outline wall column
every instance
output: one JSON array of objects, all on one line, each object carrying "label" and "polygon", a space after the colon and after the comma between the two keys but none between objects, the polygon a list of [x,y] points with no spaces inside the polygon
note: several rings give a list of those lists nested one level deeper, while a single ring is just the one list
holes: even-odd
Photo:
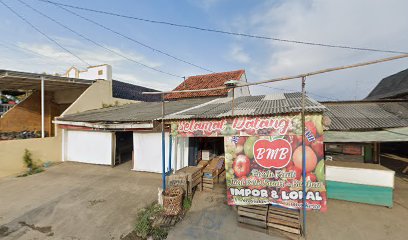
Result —
[{"label": "wall column", "polygon": [[45,118],[44,99],[44,77],[41,77],[41,137],[44,138],[45,136]]}]

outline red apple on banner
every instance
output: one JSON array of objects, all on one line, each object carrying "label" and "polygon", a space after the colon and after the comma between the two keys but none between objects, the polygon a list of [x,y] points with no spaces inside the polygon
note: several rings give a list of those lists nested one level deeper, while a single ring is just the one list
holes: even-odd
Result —
[{"label": "red apple on banner", "polygon": [[319,159],[323,158],[324,153],[323,144],[323,137],[320,137],[315,140],[317,141],[314,141],[311,145],[312,148],[316,154]]},{"label": "red apple on banner", "polygon": [[[310,172],[314,170],[315,168],[317,163],[317,159],[316,155],[311,147],[307,146],[305,146],[306,164],[306,172]],[[294,151],[293,156],[293,161],[296,168],[301,169],[302,169],[302,146],[300,146]]]},{"label": "red apple on banner", "polygon": [[254,158],[257,163],[261,166],[265,168],[273,168],[280,169],[285,167],[290,162],[292,154],[292,149],[291,145],[287,140],[283,139],[276,139],[272,141],[265,139],[258,139],[254,144]]},{"label": "red apple on banner", "polygon": [[249,174],[250,170],[250,160],[247,156],[243,155],[239,155],[235,160],[232,167],[234,171],[235,174],[238,178],[243,177]]}]

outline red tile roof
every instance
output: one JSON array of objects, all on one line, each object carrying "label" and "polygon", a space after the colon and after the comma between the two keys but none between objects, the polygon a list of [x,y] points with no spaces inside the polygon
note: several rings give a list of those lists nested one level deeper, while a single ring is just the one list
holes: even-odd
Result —
[{"label": "red tile roof", "polygon": [[[209,88],[214,88],[224,86],[225,81],[234,80],[240,80],[242,75],[245,74],[245,70],[238,70],[234,71],[208,74],[204,75],[200,75],[188,77],[185,81],[175,88],[173,91],[188,90],[193,90]],[[227,96],[228,92],[228,89],[217,90],[211,91],[201,92],[171,93],[166,95],[164,99],[169,100],[184,98],[204,97],[215,96]]]}]

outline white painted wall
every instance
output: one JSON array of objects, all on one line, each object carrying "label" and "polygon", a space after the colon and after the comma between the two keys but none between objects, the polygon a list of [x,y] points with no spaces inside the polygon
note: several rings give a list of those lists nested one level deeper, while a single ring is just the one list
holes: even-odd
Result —
[{"label": "white painted wall", "polygon": [[86,163],[108,165],[112,165],[112,133],[110,132],[79,131],[73,130],[65,130],[64,133],[64,142],[63,147],[67,148],[63,150],[64,155],[63,158],[64,161],[70,161]]},{"label": "white painted wall", "polygon": [[369,185],[374,186],[387,187],[394,188],[394,178],[395,172],[391,170],[381,170],[374,168],[370,169],[370,165],[374,164],[364,164],[368,167],[366,168],[342,167],[326,165],[326,180],[330,181],[334,181],[348,183]]},{"label": "white painted wall", "polygon": [[[148,132],[144,133],[138,132],[134,132],[133,136],[134,150],[134,163],[133,170],[138,171],[142,171],[160,173],[162,172],[162,151],[161,132],[157,133]],[[165,147],[166,171],[168,171],[169,141],[169,133],[165,133]],[[173,140],[172,151],[172,167],[174,170],[175,162],[174,158],[175,150],[174,142]]]},{"label": "white painted wall", "polygon": [[176,166],[173,168],[176,170],[180,169],[186,166],[188,166],[188,161],[189,147],[188,149],[189,138],[187,137],[178,137],[176,141],[176,150],[177,152],[174,157],[175,157],[176,161]]},{"label": "white painted wall", "polygon": [[74,67],[71,67],[65,74],[66,77],[75,78],[87,79],[92,80],[101,79],[111,81],[112,79],[112,68],[111,66],[107,64],[103,64],[103,65],[94,66],[90,66],[85,70],[80,70]]}]

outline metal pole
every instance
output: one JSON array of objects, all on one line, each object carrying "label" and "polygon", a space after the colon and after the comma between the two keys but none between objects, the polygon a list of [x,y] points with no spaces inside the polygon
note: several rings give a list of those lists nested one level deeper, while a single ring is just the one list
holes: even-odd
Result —
[{"label": "metal pole", "polygon": [[41,77],[41,137],[44,138],[45,136],[45,128],[44,130],[45,125],[44,112],[45,114],[44,103],[44,77]]},{"label": "metal pole", "polygon": [[306,142],[305,131],[305,77],[302,77],[302,84],[301,82],[302,88],[302,109],[301,113],[302,127],[302,192],[303,196],[302,201],[303,206],[302,211],[302,218],[303,222],[302,231],[305,238],[306,238],[306,185],[306,147],[305,140]]},{"label": "metal pole", "polygon": [[165,110],[164,101],[164,94],[162,94],[162,120],[161,124],[162,136],[162,187],[164,192],[166,188],[166,179],[165,162],[165,140],[164,123]]},{"label": "metal pole", "polygon": [[232,88],[232,110],[231,115],[234,116],[234,108],[235,102],[234,104],[235,96],[235,88]]},{"label": "metal pole", "polygon": [[172,168],[172,162],[171,164],[172,158],[172,137],[170,132],[169,137],[169,163],[168,161],[169,169],[168,167],[169,174],[171,174]]}]

